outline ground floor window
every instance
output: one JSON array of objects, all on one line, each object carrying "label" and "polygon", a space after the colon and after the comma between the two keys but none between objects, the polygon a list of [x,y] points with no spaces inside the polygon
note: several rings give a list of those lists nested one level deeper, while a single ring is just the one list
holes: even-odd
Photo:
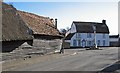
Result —
[{"label": "ground floor window", "polygon": [[77,41],[75,40],[73,40],[73,46],[77,46]]},{"label": "ground floor window", "polygon": [[105,40],[103,40],[103,46],[105,46]]},{"label": "ground floor window", "polygon": [[81,46],[81,40],[78,40],[78,46]]},{"label": "ground floor window", "polygon": [[82,45],[80,46],[85,47],[86,45],[86,40],[84,38],[82,41]]},{"label": "ground floor window", "polygon": [[87,41],[87,46],[92,46],[92,41]]},{"label": "ground floor window", "polygon": [[100,40],[98,40],[97,43],[98,46],[100,46]]}]

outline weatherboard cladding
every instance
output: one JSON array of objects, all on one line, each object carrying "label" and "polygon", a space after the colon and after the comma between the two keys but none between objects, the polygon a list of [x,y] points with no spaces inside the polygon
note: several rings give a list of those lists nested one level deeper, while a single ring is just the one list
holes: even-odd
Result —
[{"label": "weatherboard cladding", "polygon": [[73,23],[74,23],[76,27],[76,31],[80,33],[93,33],[93,27],[91,26],[95,25],[96,27],[96,33],[105,33],[109,34],[109,29],[107,25],[102,23],[89,22],[85,22],[73,21]]},{"label": "weatherboard cladding", "polygon": [[29,29],[21,18],[16,12],[16,9],[11,5],[7,5],[9,4],[2,3],[2,41],[6,41],[17,40],[28,40],[32,39],[32,35],[29,35],[28,30]]}]

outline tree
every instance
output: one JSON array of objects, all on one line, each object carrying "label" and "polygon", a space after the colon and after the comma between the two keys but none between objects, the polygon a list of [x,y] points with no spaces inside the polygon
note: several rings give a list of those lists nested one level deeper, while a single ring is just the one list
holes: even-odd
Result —
[{"label": "tree", "polygon": [[70,28],[68,27],[66,28],[67,32]]},{"label": "tree", "polygon": [[60,29],[60,33],[65,36],[65,35],[67,31],[66,29]]},{"label": "tree", "polygon": [[60,33],[65,36],[66,34],[70,29],[68,26],[65,30],[65,28],[60,29]]}]

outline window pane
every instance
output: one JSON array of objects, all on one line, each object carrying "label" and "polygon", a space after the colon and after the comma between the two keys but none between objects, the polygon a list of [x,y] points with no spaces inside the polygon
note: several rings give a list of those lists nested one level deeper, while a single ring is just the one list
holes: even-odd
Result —
[{"label": "window pane", "polygon": [[91,33],[88,33],[87,36],[87,38],[91,38],[92,37]]},{"label": "window pane", "polygon": [[99,39],[97,43],[99,44],[96,45],[100,46],[100,40]]},{"label": "window pane", "polygon": [[87,41],[87,46],[92,46],[92,41]]},{"label": "window pane", "polygon": [[105,40],[103,40],[103,46],[105,46]]},{"label": "window pane", "polygon": [[78,40],[78,46],[81,46],[81,40]]},{"label": "window pane", "polygon": [[76,46],[77,44],[76,40],[73,40],[73,46]]},{"label": "window pane", "polygon": [[103,38],[105,38],[105,34],[103,34]]},{"label": "window pane", "polygon": [[79,32],[79,38],[81,38],[81,34]]}]

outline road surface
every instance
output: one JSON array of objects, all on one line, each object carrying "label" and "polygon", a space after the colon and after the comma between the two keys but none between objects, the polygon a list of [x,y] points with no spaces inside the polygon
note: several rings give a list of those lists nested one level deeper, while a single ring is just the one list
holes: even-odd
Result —
[{"label": "road surface", "polygon": [[106,68],[107,67],[108,67],[114,63],[118,60],[118,48],[112,47],[114,48],[100,48],[103,50],[80,50],[76,49],[72,50],[74,49],[70,50],[64,50],[67,52],[73,52],[69,55],[63,56],[59,58],[50,60],[48,61],[46,61],[34,64],[35,65],[31,65],[21,68],[15,69],[15,71],[100,71]]}]

